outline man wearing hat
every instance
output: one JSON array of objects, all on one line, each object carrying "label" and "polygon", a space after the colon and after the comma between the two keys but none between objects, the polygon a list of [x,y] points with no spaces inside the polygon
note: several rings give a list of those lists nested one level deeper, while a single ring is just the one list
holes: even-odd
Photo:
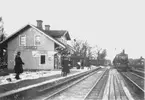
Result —
[{"label": "man wearing hat", "polygon": [[20,56],[21,52],[19,51],[18,51],[16,56],[15,59],[15,63],[14,70],[16,74],[15,78],[18,79],[20,79],[19,75],[22,73],[23,73],[23,69],[22,65],[24,65],[24,63],[21,58]]}]

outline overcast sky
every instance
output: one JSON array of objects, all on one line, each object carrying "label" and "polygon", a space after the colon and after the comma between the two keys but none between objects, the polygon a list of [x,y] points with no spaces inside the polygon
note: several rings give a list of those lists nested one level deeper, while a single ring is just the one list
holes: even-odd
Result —
[{"label": "overcast sky", "polygon": [[[0,0],[0,16],[2,16],[4,23],[4,27],[7,34],[11,34],[26,24],[29,23],[36,25],[36,20],[43,20],[43,25],[48,24],[51,26],[51,29],[68,30],[73,40],[75,38],[83,40],[87,40],[92,46],[97,45],[102,48],[107,49],[108,54],[108,58],[112,58],[119,52],[123,49],[125,49],[129,56],[129,57],[138,58],[141,56],[145,57],[145,4],[145,0]],[[115,50],[116,47],[116,52]]]}]

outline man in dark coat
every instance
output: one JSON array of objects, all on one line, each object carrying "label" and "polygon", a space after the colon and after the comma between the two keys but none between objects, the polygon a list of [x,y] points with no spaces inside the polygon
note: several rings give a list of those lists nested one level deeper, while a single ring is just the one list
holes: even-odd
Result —
[{"label": "man in dark coat", "polygon": [[15,63],[14,70],[16,74],[15,78],[18,79],[20,79],[19,75],[22,73],[23,73],[23,69],[22,65],[24,65],[24,63],[21,58],[20,56],[21,52],[17,52],[17,54],[15,58]]},{"label": "man in dark coat", "polygon": [[64,57],[62,61],[62,72],[63,76],[68,76],[66,75],[70,72],[69,65],[69,59],[66,57]]}]

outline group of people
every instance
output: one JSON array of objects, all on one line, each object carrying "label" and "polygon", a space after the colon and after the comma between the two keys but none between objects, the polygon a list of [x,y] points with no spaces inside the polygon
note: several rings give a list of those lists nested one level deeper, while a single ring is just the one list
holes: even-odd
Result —
[{"label": "group of people", "polygon": [[89,60],[86,65],[85,63],[84,65],[84,62],[82,60],[81,62],[77,62],[77,69],[84,69],[84,67],[85,65],[89,68],[87,69],[91,69],[91,64]]},{"label": "group of people", "polygon": [[[25,64],[24,63],[21,58],[21,56],[20,58],[21,52],[17,52],[17,55],[15,57],[15,63],[14,70],[16,74],[15,78],[18,79],[20,79],[19,75],[22,73],[23,73],[23,66],[21,66]],[[61,75],[63,76],[67,76],[68,73],[70,73],[70,69],[72,65],[72,64],[69,57],[65,56],[63,56],[62,59],[62,70]],[[82,65],[83,67],[83,61],[82,63],[78,62],[78,67],[77,67],[79,70]],[[88,69],[91,69],[90,64],[89,62],[88,65]]]}]

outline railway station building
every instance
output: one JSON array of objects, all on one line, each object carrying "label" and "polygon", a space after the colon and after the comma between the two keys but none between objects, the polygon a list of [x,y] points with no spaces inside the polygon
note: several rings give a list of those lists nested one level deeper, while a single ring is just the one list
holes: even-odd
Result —
[{"label": "railway station building", "polygon": [[25,69],[32,70],[39,70],[43,69],[48,70],[57,69],[61,67],[61,56],[56,49],[56,48],[60,47],[63,49],[67,47],[68,46],[67,41],[70,41],[71,39],[68,31],[64,30],[50,30],[50,25],[45,25],[45,29],[43,29],[43,24],[42,26],[43,21],[41,20],[37,20],[37,24],[36,26],[34,25],[28,24],[23,27],[11,35],[5,40],[1,43],[1,47],[5,48],[7,51],[7,68],[13,70],[14,66],[14,59],[17,52],[20,51],[21,53],[21,58],[25,64],[23,67],[25,71]]}]

